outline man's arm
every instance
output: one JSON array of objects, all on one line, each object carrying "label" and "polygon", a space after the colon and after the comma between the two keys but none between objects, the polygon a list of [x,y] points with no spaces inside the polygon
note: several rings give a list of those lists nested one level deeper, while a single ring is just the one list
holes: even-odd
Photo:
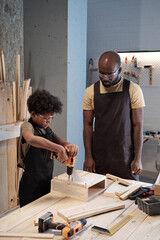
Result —
[{"label": "man's arm", "polygon": [[142,165],[141,158],[143,143],[143,112],[144,114],[143,108],[138,108],[136,109],[132,109],[132,114],[133,132],[133,137],[134,145],[135,155],[134,159],[131,164],[131,169],[132,173],[139,174],[141,173],[142,169]]},{"label": "man's arm", "polygon": [[93,121],[94,111],[92,110],[83,110],[83,136],[85,151],[85,160],[83,168],[85,171],[94,172],[95,172],[95,163],[92,156],[92,147],[93,129]]}]

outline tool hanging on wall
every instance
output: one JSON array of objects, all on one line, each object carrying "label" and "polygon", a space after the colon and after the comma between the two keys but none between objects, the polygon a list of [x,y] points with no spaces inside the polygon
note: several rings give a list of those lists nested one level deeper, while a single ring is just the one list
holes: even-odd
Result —
[{"label": "tool hanging on wall", "polygon": [[134,58],[134,67],[137,67],[137,58]]},{"label": "tool hanging on wall", "polygon": [[133,54],[131,61],[132,63],[134,61],[135,57]]},{"label": "tool hanging on wall", "polygon": [[149,68],[149,85],[152,85],[152,65],[145,65],[144,68]]},{"label": "tool hanging on wall", "polygon": [[136,71],[131,71],[130,76],[131,74],[131,77],[137,78],[137,76],[135,72]]}]

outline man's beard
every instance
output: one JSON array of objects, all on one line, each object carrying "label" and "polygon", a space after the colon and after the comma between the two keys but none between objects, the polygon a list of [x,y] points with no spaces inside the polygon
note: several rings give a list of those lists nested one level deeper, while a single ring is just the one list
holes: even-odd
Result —
[{"label": "man's beard", "polygon": [[118,76],[116,79],[112,81],[110,80],[102,80],[101,78],[101,81],[104,87],[108,88],[114,85],[119,82],[120,78]]}]

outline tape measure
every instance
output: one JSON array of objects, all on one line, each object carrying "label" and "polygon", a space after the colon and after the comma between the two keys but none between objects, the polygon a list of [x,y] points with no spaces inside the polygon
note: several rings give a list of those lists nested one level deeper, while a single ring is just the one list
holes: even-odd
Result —
[{"label": "tape measure", "polygon": [[128,222],[135,216],[129,215],[128,215],[125,217],[115,225],[109,229],[96,226],[93,226],[91,229],[91,230],[96,231],[100,233],[108,235],[112,235],[117,231]]}]

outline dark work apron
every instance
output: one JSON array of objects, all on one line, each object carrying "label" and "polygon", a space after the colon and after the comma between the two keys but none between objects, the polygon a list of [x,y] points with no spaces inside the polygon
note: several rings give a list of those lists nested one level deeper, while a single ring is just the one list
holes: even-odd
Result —
[{"label": "dark work apron", "polygon": [[[47,150],[31,146],[30,147],[28,151],[24,160],[25,166],[25,170],[24,170],[22,178],[20,182],[19,191],[19,195],[20,205],[21,207],[29,203],[50,192],[50,182],[52,178],[53,170],[53,160],[50,159],[50,156],[51,152]],[[33,125],[34,129],[34,135],[43,137],[51,141],[53,140],[53,134],[52,130],[48,127],[47,129],[42,129],[46,131],[44,132],[33,123],[32,118],[28,121]],[[22,144],[26,141],[22,138]]]},{"label": "dark work apron", "polygon": [[131,173],[131,163],[134,158],[133,139],[132,134],[131,111],[130,103],[129,90],[130,81],[124,79],[123,84],[123,91],[103,94],[100,94],[100,81],[96,82],[94,86],[94,95],[95,117],[95,129],[93,135],[93,157],[95,161],[96,165],[96,172],[102,174],[110,173],[119,177],[129,179],[135,179]]}]

